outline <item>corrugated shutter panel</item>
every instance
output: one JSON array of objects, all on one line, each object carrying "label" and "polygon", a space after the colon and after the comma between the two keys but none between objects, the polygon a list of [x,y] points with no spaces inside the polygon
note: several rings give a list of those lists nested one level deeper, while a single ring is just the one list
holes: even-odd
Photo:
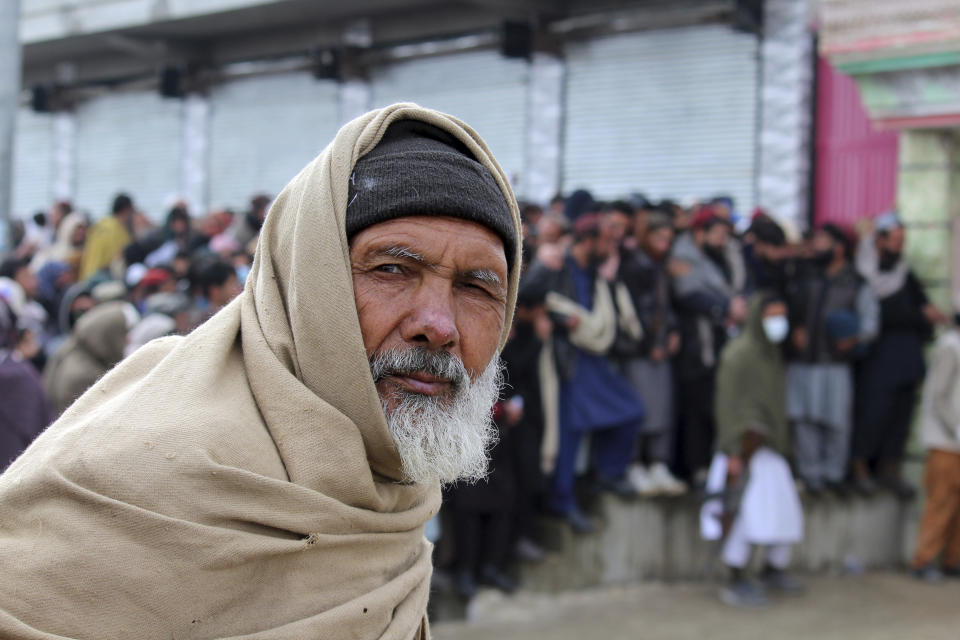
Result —
[{"label": "corrugated shutter panel", "polygon": [[53,201],[53,116],[49,114],[40,114],[27,109],[22,109],[18,111],[15,129],[13,167],[13,197],[12,210],[15,217],[27,217],[37,210],[45,210]]},{"label": "corrugated shutter panel", "polygon": [[522,176],[524,168],[524,141],[526,122],[528,63],[523,60],[503,58],[497,51],[475,51],[406,61],[375,69],[372,74],[372,99],[374,108],[398,102],[412,102],[456,116],[474,128],[485,141],[519,193],[523,191]]},{"label": "corrugated shutter panel", "polygon": [[879,214],[895,206],[897,188],[899,135],[896,131],[877,131],[863,105],[855,80],[835,70],[825,58],[819,58],[818,65],[816,163],[815,168],[815,223],[819,225],[830,222],[852,228],[860,218]]},{"label": "corrugated shutter panel", "polygon": [[564,192],[584,186],[600,198],[611,198],[638,191],[654,198],[707,197],[722,193],[733,195],[739,211],[749,211],[753,207],[756,140],[757,66],[757,41],[754,36],[737,32],[724,25],[707,25],[611,36],[567,47],[568,74],[567,107],[564,140]]},{"label": "corrugated shutter panel", "polygon": [[79,208],[89,210],[94,217],[100,217],[109,211],[114,196],[120,191],[129,192],[138,207],[155,221],[161,221],[165,215],[164,209],[168,199],[179,192],[182,133],[182,103],[175,99],[164,98],[154,92],[108,94],[83,103],[77,110],[76,169],[76,203]]},{"label": "corrugated shutter panel", "polygon": [[242,211],[253,194],[264,193],[274,196],[331,141],[339,128],[337,83],[317,80],[307,73],[287,73],[233,81],[216,87],[211,96],[209,193],[211,206],[229,206]]}]

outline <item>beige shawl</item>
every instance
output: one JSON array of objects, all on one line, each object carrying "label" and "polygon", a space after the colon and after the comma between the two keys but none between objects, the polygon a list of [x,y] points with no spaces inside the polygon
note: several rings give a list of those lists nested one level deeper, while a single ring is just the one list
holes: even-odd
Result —
[{"label": "beige shawl", "polygon": [[[425,637],[432,547],[423,537],[423,524],[440,509],[440,487],[400,484],[399,463],[370,374],[355,307],[344,222],[349,177],[356,160],[375,146],[391,121],[418,118],[458,137],[494,175],[520,229],[518,210],[506,178],[477,134],[458,120],[407,103],[372,112],[346,125],[327,148],[282,191],[267,218],[246,289],[240,297],[186,338],[165,338],[142,347],[89,390],[0,477],[0,638],[229,638],[404,639]],[[507,328],[512,317],[520,257],[520,237],[510,281]]]}]

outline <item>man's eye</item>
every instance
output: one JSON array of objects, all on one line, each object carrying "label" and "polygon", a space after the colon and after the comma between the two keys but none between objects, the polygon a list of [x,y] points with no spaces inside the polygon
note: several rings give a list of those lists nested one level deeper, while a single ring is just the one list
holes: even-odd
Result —
[{"label": "man's eye", "polygon": [[396,274],[402,273],[402,269],[400,265],[394,264],[385,264],[377,267],[376,270],[383,273]]},{"label": "man's eye", "polygon": [[472,281],[466,281],[461,283],[462,287],[474,293],[483,294],[489,296],[493,296],[492,295],[488,288],[482,284]]}]

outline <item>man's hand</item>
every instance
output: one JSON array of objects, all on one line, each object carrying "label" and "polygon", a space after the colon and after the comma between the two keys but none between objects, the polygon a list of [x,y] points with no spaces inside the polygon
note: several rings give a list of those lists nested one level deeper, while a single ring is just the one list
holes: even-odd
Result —
[{"label": "man's hand", "polygon": [[859,339],[856,335],[848,338],[837,340],[834,344],[837,352],[842,355],[847,354],[859,345]]},{"label": "man's hand", "polygon": [[532,322],[535,334],[541,341],[546,342],[552,335],[553,326],[548,313],[541,305],[534,314],[532,318]]},{"label": "man's hand", "polygon": [[571,315],[566,317],[566,325],[568,330],[574,331],[578,328],[580,324],[580,320],[579,316]]},{"label": "man's hand", "polygon": [[602,278],[608,282],[612,282],[615,280],[620,264],[620,257],[618,252],[613,252],[600,266],[598,269],[598,273]]},{"label": "man's hand", "polygon": [[656,363],[662,362],[666,356],[666,350],[662,347],[657,346],[653,348],[650,353],[650,360]]},{"label": "man's hand", "polygon": [[693,268],[689,262],[675,259],[670,259],[667,265],[667,271],[672,278],[679,278],[684,277],[691,273]]},{"label": "man's hand", "polygon": [[728,456],[727,465],[727,471],[728,485],[736,483],[743,474],[744,466],[743,457],[733,455]]},{"label": "man's hand", "polygon": [[504,404],[505,418],[505,426],[512,427],[519,423],[522,419],[524,414],[522,397],[518,396],[515,396]]},{"label": "man's hand", "polygon": [[670,357],[675,356],[680,351],[681,345],[681,337],[679,333],[675,331],[668,334],[667,345],[667,352]]},{"label": "man's hand", "polygon": [[809,335],[805,327],[796,327],[792,333],[791,341],[794,347],[797,351],[802,352],[808,348],[809,342]]},{"label": "man's hand", "polygon": [[923,307],[922,311],[927,320],[931,325],[940,326],[949,324],[949,319],[935,306],[929,303]]},{"label": "man's hand", "polygon": [[874,232],[875,228],[875,221],[871,218],[864,218],[859,220],[855,224],[855,229],[857,236],[861,238]]}]

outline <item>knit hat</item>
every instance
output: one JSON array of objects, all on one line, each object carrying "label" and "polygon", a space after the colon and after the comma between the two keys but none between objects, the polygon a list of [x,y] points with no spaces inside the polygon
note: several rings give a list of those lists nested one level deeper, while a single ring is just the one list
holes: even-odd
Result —
[{"label": "knit hat", "polygon": [[512,267],[516,246],[516,233],[510,209],[490,171],[476,160],[464,144],[438,128],[419,121],[401,120],[390,125],[379,144],[357,162],[350,179],[346,217],[346,232],[348,238],[375,224],[406,216],[450,216],[479,223],[493,230],[503,241],[508,266]]},{"label": "knit hat", "polygon": [[592,195],[589,191],[583,189],[579,189],[575,191],[566,199],[564,207],[564,215],[569,222],[573,223],[580,217],[589,213],[595,209],[596,203]]}]

